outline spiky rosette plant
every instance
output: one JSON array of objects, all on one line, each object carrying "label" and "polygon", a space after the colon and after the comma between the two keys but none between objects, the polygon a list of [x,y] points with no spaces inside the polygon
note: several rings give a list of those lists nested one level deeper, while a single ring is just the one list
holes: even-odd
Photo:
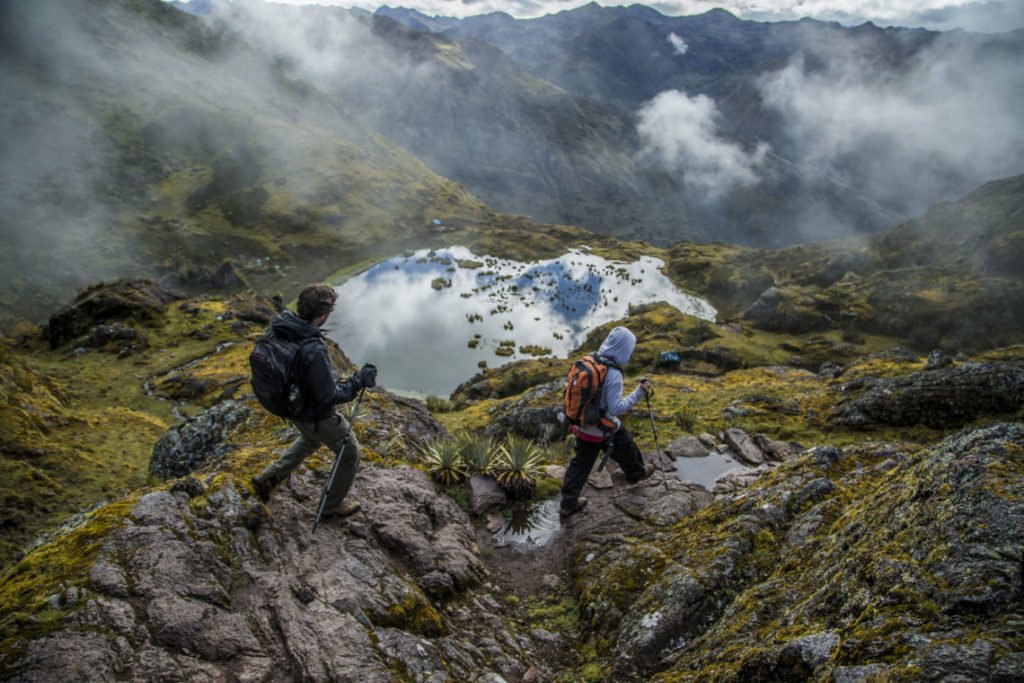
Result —
[{"label": "spiky rosette plant", "polygon": [[537,479],[544,461],[543,451],[529,439],[508,435],[498,452],[498,460],[495,472],[498,483],[512,498],[524,498],[532,496],[537,484]]},{"label": "spiky rosette plant", "polygon": [[462,480],[465,475],[465,467],[458,441],[451,439],[439,439],[427,445],[423,450],[425,464],[428,471],[434,479],[443,485],[452,485]]},{"label": "spiky rosette plant", "polygon": [[490,475],[495,465],[495,444],[492,438],[486,435],[463,432],[458,437],[462,457],[468,473]]}]

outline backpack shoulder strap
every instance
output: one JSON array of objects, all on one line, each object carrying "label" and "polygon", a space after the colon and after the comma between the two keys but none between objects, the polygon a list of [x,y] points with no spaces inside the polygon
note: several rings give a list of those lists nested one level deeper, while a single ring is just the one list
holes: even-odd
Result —
[{"label": "backpack shoulder strap", "polygon": [[597,363],[618,370],[621,374],[622,370],[619,364],[615,362],[612,358],[595,353],[593,354],[589,354]]}]

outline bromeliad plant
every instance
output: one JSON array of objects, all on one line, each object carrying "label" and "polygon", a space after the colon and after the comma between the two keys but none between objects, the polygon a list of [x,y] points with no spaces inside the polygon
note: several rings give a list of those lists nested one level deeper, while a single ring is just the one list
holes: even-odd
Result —
[{"label": "bromeliad plant", "polygon": [[458,441],[453,439],[437,439],[422,449],[428,472],[440,483],[447,486],[461,481],[465,475],[465,467]]},{"label": "bromeliad plant", "polygon": [[488,475],[493,473],[495,462],[495,445],[493,439],[486,435],[463,432],[458,437],[460,451],[468,473]]},{"label": "bromeliad plant", "polygon": [[509,434],[499,450],[497,466],[495,470],[498,483],[513,498],[525,498],[532,495],[536,487],[539,474],[544,461],[544,453],[538,446],[528,439]]}]

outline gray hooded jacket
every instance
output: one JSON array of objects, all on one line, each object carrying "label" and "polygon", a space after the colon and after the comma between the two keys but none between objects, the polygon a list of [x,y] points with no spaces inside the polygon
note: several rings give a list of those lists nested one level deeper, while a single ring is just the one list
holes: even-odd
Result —
[{"label": "gray hooded jacket", "polygon": [[[605,414],[611,417],[617,416],[627,412],[637,403],[643,394],[643,390],[639,387],[627,396],[623,396],[623,376],[621,371],[610,367],[602,388],[601,407]],[[621,369],[629,360],[636,346],[636,337],[629,329],[621,326],[613,329],[601,345],[598,354],[614,361]]]}]

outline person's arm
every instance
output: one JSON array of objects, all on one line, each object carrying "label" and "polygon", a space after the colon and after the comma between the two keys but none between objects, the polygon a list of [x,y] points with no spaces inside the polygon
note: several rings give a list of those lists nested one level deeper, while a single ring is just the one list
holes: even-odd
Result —
[{"label": "person's arm", "polygon": [[373,388],[376,384],[376,378],[377,372],[376,367],[371,364],[366,364],[360,370],[353,374],[346,380],[339,381],[336,385],[335,398],[334,403],[343,403],[353,400],[358,392],[364,388]]},{"label": "person's arm", "polygon": [[643,394],[643,387],[639,386],[629,394],[623,397],[623,377],[621,371],[609,367],[602,390],[602,402],[608,415],[615,416],[621,415],[629,411],[639,400]]}]

